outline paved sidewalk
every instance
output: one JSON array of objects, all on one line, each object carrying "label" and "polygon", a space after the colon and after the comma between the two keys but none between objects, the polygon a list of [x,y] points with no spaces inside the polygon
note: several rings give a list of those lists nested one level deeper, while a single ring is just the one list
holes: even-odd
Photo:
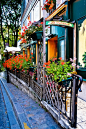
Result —
[{"label": "paved sidewalk", "polygon": [[77,105],[78,103],[77,110],[77,128],[80,129],[86,129],[86,101],[83,100],[79,98],[78,99]]},{"label": "paved sidewalk", "polygon": [[[40,105],[33,100],[26,94],[24,93],[15,86],[13,84],[7,83],[5,79],[2,79],[4,83],[8,88],[17,101],[19,103],[23,110],[27,120],[28,121],[30,126],[27,127],[27,123],[22,123],[24,124],[24,128],[27,129],[61,129],[54,120],[48,112],[46,112],[43,108],[42,109]],[[23,121],[23,118],[22,119]]]},{"label": "paved sidewalk", "polygon": [[[27,120],[28,121],[30,126],[29,127],[28,125],[29,129],[60,129],[60,128],[57,124],[53,119],[51,116],[51,115],[38,105],[38,103],[37,103],[33,100],[26,94],[24,93],[15,86],[13,84],[7,83],[5,79],[2,79],[4,83],[5,85],[6,83],[6,85],[12,94],[16,99],[18,103],[19,103],[23,110]],[[82,98],[81,100],[78,96],[77,109],[77,129],[86,129],[86,100],[85,102]],[[26,127],[26,125],[23,126]]]}]

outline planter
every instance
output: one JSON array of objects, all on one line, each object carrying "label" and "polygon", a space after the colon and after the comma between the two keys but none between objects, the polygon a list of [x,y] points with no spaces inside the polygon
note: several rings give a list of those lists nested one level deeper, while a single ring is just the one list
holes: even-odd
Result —
[{"label": "planter", "polygon": [[34,72],[34,67],[30,67],[29,70],[29,72]]},{"label": "planter", "polygon": [[20,72],[17,68],[16,70],[16,75],[19,79],[20,77]]},{"label": "planter", "polygon": [[35,40],[40,40],[42,38],[43,32],[44,31],[37,31],[31,35],[32,39]]},{"label": "planter", "polygon": [[86,79],[86,68],[80,68],[78,69],[77,70],[77,74],[83,77],[83,79]]}]

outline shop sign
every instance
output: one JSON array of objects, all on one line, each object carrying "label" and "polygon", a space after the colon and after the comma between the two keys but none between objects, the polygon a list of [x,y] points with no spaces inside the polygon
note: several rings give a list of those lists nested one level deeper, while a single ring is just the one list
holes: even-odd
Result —
[{"label": "shop sign", "polygon": [[46,25],[52,25],[63,26],[72,27],[73,29],[74,25],[74,24],[66,22],[60,21],[46,21]]}]

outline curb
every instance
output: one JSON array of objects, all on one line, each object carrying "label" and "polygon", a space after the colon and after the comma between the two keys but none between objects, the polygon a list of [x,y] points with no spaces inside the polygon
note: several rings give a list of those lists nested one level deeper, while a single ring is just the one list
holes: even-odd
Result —
[{"label": "curb", "polygon": [[6,105],[7,113],[9,120],[11,129],[16,129],[14,128],[20,129],[20,128],[19,124],[17,120],[14,112],[10,101],[8,96],[4,88],[2,82],[1,85],[1,91],[3,95],[5,104]]},{"label": "curb", "polygon": [[30,129],[31,127],[28,121],[27,120],[27,119],[23,110],[19,103],[18,103],[16,99],[9,90],[6,83],[2,80],[4,79],[0,79],[8,96],[13,107],[14,112],[19,124],[21,129],[26,129],[24,128],[24,124],[25,122]]}]

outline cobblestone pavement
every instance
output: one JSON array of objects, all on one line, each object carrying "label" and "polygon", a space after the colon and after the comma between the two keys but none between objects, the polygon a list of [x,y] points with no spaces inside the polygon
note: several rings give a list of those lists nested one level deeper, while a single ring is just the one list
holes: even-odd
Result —
[{"label": "cobblestone pavement", "polygon": [[61,129],[61,127],[59,127],[50,114],[47,112],[42,108],[41,107],[41,106],[32,99],[26,94],[24,93],[15,86],[14,85],[9,83],[7,84],[5,79],[3,79],[3,80],[13,95],[17,100],[19,104],[20,104],[23,109],[27,119],[30,125],[31,129]]},{"label": "cobblestone pavement", "polygon": [[78,99],[77,105],[78,103],[77,110],[77,128],[80,129],[86,129],[86,101],[83,100],[79,98]]},{"label": "cobblestone pavement", "polygon": [[[27,95],[13,85],[9,83],[9,84],[6,83],[7,86],[13,95],[14,97],[15,95],[15,97],[23,109],[26,116],[27,116],[27,120],[29,121],[31,128],[32,129],[60,129],[60,128],[57,124],[53,119],[50,114],[43,109],[33,100]],[[78,97],[77,108],[77,129],[86,129],[86,101],[85,101],[82,99]],[[6,82],[5,78],[4,81],[5,82]],[[0,128],[0,129],[4,129],[2,128]],[[1,114],[0,116],[1,118]]]},{"label": "cobblestone pavement", "polygon": [[10,124],[8,119],[7,112],[4,101],[3,96],[1,92],[1,86],[0,88],[0,129],[10,129]]},{"label": "cobblestone pavement", "polygon": [[81,89],[83,91],[78,93],[79,98],[80,98],[86,101],[86,78],[85,81],[84,80],[81,86]]}]

